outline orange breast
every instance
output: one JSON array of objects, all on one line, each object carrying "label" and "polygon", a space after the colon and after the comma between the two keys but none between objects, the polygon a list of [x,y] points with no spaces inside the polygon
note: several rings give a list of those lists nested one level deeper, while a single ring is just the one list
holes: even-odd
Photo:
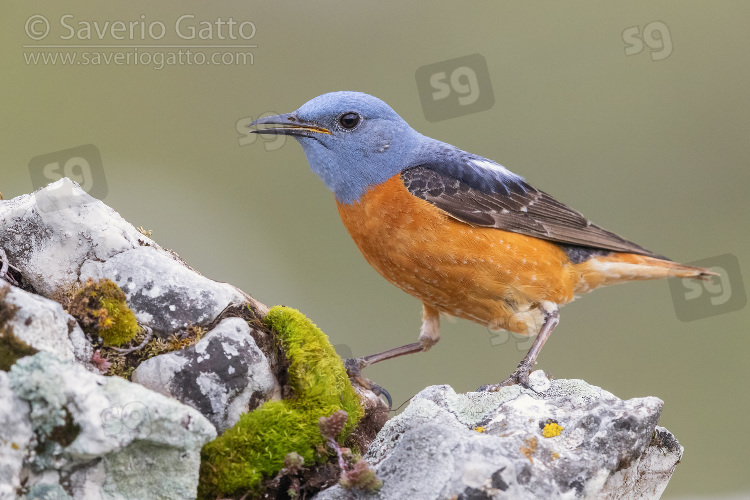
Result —
[{"label": "orange breast", "polygon": [[515,312],[538,308],[539,301],[548,301],[561,304],[572,301],[579,274],[560,247],[546,241],[497,229],[476,227],[458,221],[428,202],[413,196],[404,186],[398,174],[384,183],[368,191],[359,201],[349,205],[337,204],[343,222],[367,261],[383,276],[401,289],[443,312],[490,326],[518,330],[509,326],[509,319]]}]

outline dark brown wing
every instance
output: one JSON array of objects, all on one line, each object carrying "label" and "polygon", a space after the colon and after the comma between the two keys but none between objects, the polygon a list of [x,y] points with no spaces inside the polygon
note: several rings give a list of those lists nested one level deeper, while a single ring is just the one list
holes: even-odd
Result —
[{"label": "dark brown wing", "polygon": [[464,181],[457,177],[455,168],[447,169],[444,163],[420,165],[403,171],[401,177],[407,189],[414,195],[431,203],[462,222],[483,227],[493,227],[567,245],[571,245],[664,258],[611,232],[605,230],[587,220],[583,215],[556,200],[549,195],[532,187],[522,179],[497,165],[502,171],[491,173],[489,182],[485,176],[480,183],[475,181],[477,174],[476,168]]}]

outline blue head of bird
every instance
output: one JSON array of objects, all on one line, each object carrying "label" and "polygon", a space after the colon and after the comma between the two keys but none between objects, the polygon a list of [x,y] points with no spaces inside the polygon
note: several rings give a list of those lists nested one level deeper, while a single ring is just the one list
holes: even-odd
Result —
[{"label": "blue head of bird", "polygon": [[341,91],[324,94],[309,101],[292,113],[273,116],[257,120],[250,125],[272,125],[276,127],[255,129],[256,133],[292,135],[301,145],[311,168],[334,194],[340,203],[349,204],[357,201],[370,187],[380,184],[413,164],[424,143],[432,140],[423,136],[417,132],[382,100],[360,92]]}]

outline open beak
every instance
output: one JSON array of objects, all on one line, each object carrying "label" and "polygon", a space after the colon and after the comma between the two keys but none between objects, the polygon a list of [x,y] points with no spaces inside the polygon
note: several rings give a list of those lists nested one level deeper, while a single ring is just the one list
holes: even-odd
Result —
[{"label": "open beak", "polygon": [[251,133],[279,135],[286,135],[304,137],[311,137],[315,134],[332,134],[328,129],[311,123],[307,123],[298,119],[294,113],[288,113],[257,119],[248,126],[252,127],[260,125],[276,125],[276,127],[264,128],[258,128],[251,130]]}]

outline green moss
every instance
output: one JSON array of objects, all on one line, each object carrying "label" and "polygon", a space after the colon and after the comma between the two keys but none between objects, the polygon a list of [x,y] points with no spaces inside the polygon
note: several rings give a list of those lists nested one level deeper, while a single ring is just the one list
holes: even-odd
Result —
[{"label": "green moss", "polygon": [[30,346],[15,336],[12,332],[0,330],[0,370],[5,371],[9,371],[11,366],[20,358],[31,355],[36,354],[38,350]]},{"label": "green moss", "polygon": [[318,418],[329,416],[339,409],[345,410],[350,416],[339,438],[342,443],[365,414],[359,399],[350,383],[342,363],[325,335],[306,317],[294,309],[283,307],[273,307],[263,322],[274,330],[289,361],[288,375],[293,394],[290,399],[268,402],[252,412],[243,415],[235,426],[203,448],[199,489],[199,498],[205,499],[245,494],[248,490],[258,494],[262,480],[273,478],[284,466],[284,457],[291,452],[297,452],[308,466],[327,462],[329,450],[318,426]]},{"label": "green moss", "polygon": [[84,286],[73,293],[67,308],[68,312],[75,317],[86,332],[100,336],[104,342],[105,346],[120,346],[134,339],[140,330],[136,318],[126,302],[126,295],[117,284],[108,279],[103,279],[95,282],[90,278]]},{"label": "green moss", "polygon": [[4,332],[0,331],[0,370],[6,372],[21,358],[25,356],[31,356],[39,352],[22,340],[21,340],[10,332]]},{"label": "green moss", "polygon": [[102,306],[107,312],[107,327],[101,328],[99,334],[107,345],[119,346],[132,340],[136,335],[140,329],[133,313],[128,306],[123,293],[123,299],[103,296],[101,299]]},{"label": "green moss", "polygon": [[30,346],[15,336],[10,322],[15,316],[18,309],[16,305],[10,303],[5,299],[11,287],[5,286],[0,286],[0,370],[5,371],[9,371],[11,366],[20,358],[31,355],[36,354],[38,350]]}]

